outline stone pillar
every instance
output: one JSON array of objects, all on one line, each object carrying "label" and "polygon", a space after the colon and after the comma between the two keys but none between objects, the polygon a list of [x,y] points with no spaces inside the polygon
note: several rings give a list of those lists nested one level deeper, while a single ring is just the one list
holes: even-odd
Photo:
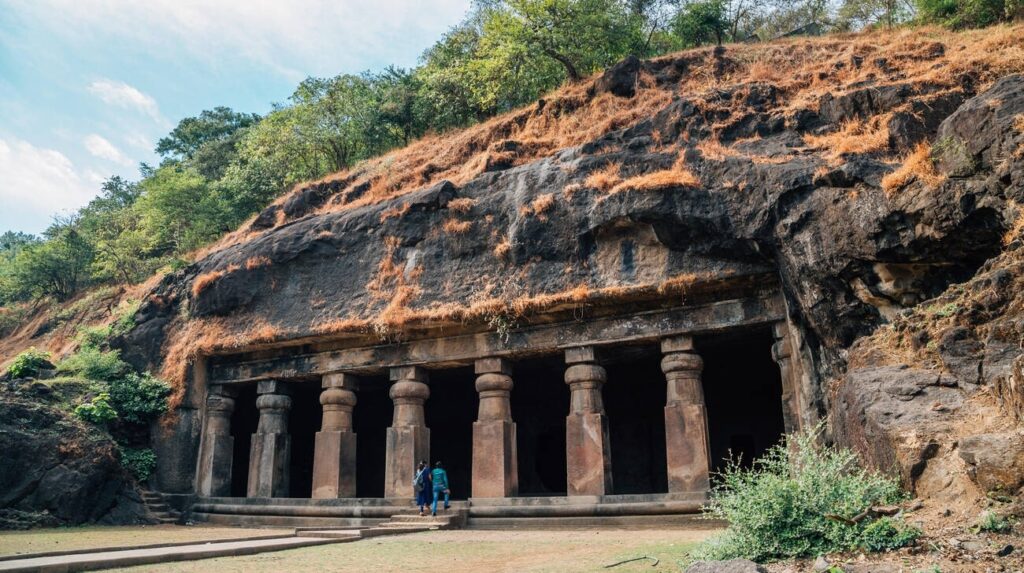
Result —
[{"label": "stone pillar", "polygon": [[288,431],[288,416],[292,403],[287,384],[276,380],[268,380],[258,382],[256,405],[260,412],[257,431],[252,436],[248,479],[247,496],[263,498],[276,497],[287,497],[289,493],[289,480],[291,437]]},{"label": "stone pillar", "polygon": [[357,402],[355,391],[358,390],[358,379],[348,373],[325,374],[322,379],[323,391],[320,396],[320,402],[323,408],[322,429],[316,434],[312,483],[312,498],[356,497],[356,436],[352,428],[352,412]]},{"label": "stone pillar", "polygon": [[424,403],[429,396],[428,377],[426,371],[419,367],[400,367],[391,369],[390,376],[393,384],[390,390],[390,396],[395,404],[392,426],[388,428],[386,440],[385,498],[410,498],[414,496],[412,481],[417,463],[422,460],[429,460],[429,430],[425,424]]},{"label": "stone pillar", "polygon": [[567,476],[567,491],[569,496],[588,495],[600,496],[612,493],[612,474],[608,423],[603,404],[601,389],[607,378],[606,370],[598,364],[594,347],[567,348],[565,382],[570,386],[571,394],[570,412],[566,420]]},{"label": "stone pillar", "polygon": [[206,402],[205,421],[199,460],[198,479],[198,495],[205,497],[226,497],[231,495],[232,472],[234,440],[231,434],[231,417],[235,407],[236,389],[218,384],[210,387]]},{"label": "stone pillar", "polygon": [[773,333],[775,341],[772,347],[772,355],[780,370],[782,389],[782,408],[785,432],[790,433],[798,431],[800,427],[799,391],[798,387],[799,381],[792,362],[792,348],[790,340],[788,326],[785,321],[778,321],[773,326]]},{"label": "stone pillar", "polygon": [[709,489],[709,463],[710,459],[706,409],[701,381],[702,359],[694,350],[692,336],[678,336],[662,340],[661,346],[663,354],[661,365],[667,379],[667,403],[665,409],[666,451],[669,493],[692,493],[705,495]]},{"label": "stone pillar", "polygon": [[515,496],[518,492],[518,478],[516,440],[516,426],[511,417],[510,392],[512,388],[511,365],[507,360],[499,358],[485,358],[475,361],[476,389],[479,393],[478,419],[473,425],[472,496],[480,498],[498,498]]}]

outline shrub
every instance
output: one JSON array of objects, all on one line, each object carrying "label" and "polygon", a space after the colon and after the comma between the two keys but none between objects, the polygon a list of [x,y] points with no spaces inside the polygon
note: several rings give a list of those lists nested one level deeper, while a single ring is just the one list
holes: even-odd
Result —
[{"label": "shrub", "polygon": [[103,351],[96,347],[83,345],[77,352],[60,362],[57,368],[59,373],[80,376],[92,380],[109,381],[119,378],[129,371],[129,366],[120,358],[119,350]]},{"label": "shrub", "polygon": [[122,377],[111,380],[107,383],[111,402],[122,420],[127,422],[143,424],[147,423],[166,411],[167,407],[167,397],[170,393],[170,387],[165,383],[147,373],[141,375],[132,372]]},{"label": "shrub", "polygon": [[974,529],[979,532],[998,533],[1005,533],[1011,530],[1012,526],[1008,519],[999,515],[993,511],[985,511],[980,517],[978,522]]},{"label": "shrub", "polygon": [[105,425],[117,419],[117,413],[110,403],[110,398],[109,394],[105,392],[101,392],[94,397],[91,401],[79,405],[74,409],[74,413],[78,418],[91,423],[99,425]]},{"label": "shrub", "polygon": [[38,375],[40,369],[51,367],[52,365],[49,360],[50,353],[36,349],[35,347],[31,347],[16,356],[9,367],[7,372],[13,378],[24,378]]},{"label": "shrub", "polygon": [[140,482],[146,481],[156,467],[156,456],[150,448],[120,448],[120,461],[122,466]]},{"label": "shrub", "polygon": [[748,470],[731,461],[712,491],[712,500],[708,508],[712,517],[728,520],[729,525],[724,534],[694,550],[694,558],[706,560],[744,558],[760,561],[811,556],[863,547],[890,547],[911,542],[918,533],[894,520],[878,525],[867,520],[856,521],[851,519],[873,505],[894,503],[904,498],[897,479],[858,467],[855,455],[850,451],[817,445],[820,425],[816,430],[790,437],[786,443],[777,445]]},{"label": "shrub", "polygon": [[921,530],[900,520],[887,517],[882,517],[865,527],[860,537],[860,548],[873,552],[888,551],[912,545],[921,534]]},{"label": "shrub", "polygon": [[107,341],[110,337],[112,332],[111,326],[107,325],[98,325],[94,326],[85,326],[79,327],[79,331],[78,340],[81,347],[101,348]]}]

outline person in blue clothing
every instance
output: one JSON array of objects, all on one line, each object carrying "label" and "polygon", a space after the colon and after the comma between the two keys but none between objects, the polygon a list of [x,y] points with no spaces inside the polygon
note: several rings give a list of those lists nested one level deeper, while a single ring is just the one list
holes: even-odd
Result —
[{"label": "person in blue clothing", "polygon": [[413,480],[413,484],[420,516],[425,515],[425,508],[431,504],[432,496],[432,487],[431,472],[429,466],[426,461],[421,461],[418,465]]},{"label": "person in blue clothing", "polygon": [[444,510],[449,510],[449,500],[450,492],[448,478],[446,471],[444,470],[442,462],[437,461],[431,474],[433,494],[432,515],[436,516],[438,499],[443,493],[444,501]]}]

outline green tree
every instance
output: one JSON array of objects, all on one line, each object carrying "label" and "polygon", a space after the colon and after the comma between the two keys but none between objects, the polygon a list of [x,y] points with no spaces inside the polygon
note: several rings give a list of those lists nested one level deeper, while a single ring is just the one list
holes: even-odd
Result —
[{"label": "green tree", "polygon": [[198,116],[184,118],[166,137],[159,139],[156,150],[165,160],[187,162],[202,175],[211,180],[220,178],[228,166],[236,156],[238,143],[247,128],[261,120],[259,115],[236,112],[230,108],[220,106],[210,110],[204,110]]},{"label": "green tree", "polygon": [[23,246],[9,263],[8,278],[5,282],[3,297],[9,301],[52,296],[61,301],[69,298],[88,282],[89,269],[94,257],[93,247],[77,228],[73,219],[66,221],[57,221],[44,232],[45,241]]},{"label": "green tree", "polygon": [[685,4],[677,14],[673,22],[673,30],[686,47],[694,47],[711,43],[722,44],[730,27],[727,11],[727,3],[723,0],[699,0]]},{"label": "green tree", "polygon": [[1024,18],[1024,0],[916,0],[916,6],[920,19],[925,22],[936,23],[955,28],[982,27],[1000,22],[1011,21],[1015,19]]},{"label": "green tree", "polygon": [[883,25],[889,29],[913,18],[915,11],[915,5],[909,0],[844,0],[839,9],[838,16],[838,24],[840,28],[856,30],[878,25]]},{"label": "green tree", "polygon": [[144,192],[136,204],[140,218],[141,228],[150,242],[150,249],[154,254],[183,253],[203,245],[229,229],[227,210],[218,196],[212,192],[208,181],[194,170],[177,165],[166,165],[159,168],[149,177],[142,180],[141,185]]}]

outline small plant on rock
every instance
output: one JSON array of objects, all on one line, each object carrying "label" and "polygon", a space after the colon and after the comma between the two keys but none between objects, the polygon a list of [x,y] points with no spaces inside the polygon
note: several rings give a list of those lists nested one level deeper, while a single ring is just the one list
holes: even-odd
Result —
[{"label": "small plant on rock", "polygon": [[122,420],[132,423],[144,424],[156,418],[167,410],[167,398],[171,390],[166,383],[152,376],[148,373],[138,374],[131,372],[122,377],[111,380],[107,384],[111,402]]},{"label": "small plant on rock", "polygon": [[60,362],[57,368],[60,373],[68,375],[80,376],[92,380],[109,381],[123,376],[129,369],[128,365],[120,359],[119,350],[103,351],[94,346],[83,345],[78,351]]},{"label": "small plant on rock", "polygon": [[888,517],[882,517],[865,527],[860,537],[860,546],[864,551],[875,552],[888,551],[912,545],[921,534],[921,530],[901,520]]},{"label": "small plant on rock", "polygon": [[120,448],[120,461],[122,466],[140,482],[146,481],[156,467],[156,457],[151,448]]},{"label": "small plant on rock", "polygon": [[991,510],[983,512],[974,528],[975,532],[998,533],[1007,533],[1012,529],[1012,525],[1008,519]]},{"label": "small plant on rock", "polygon": [[16,356],[8,369],[8,374],[13,378],[24,378],[38,375],[40,369],[52,368],[50,361],[50,353],[32,347]]},{"label": "small plant on rock", "polygon": [[79,418],[85,421],[98,425],[104,426],[111,422],[115,421],[118,417],[117,412],[110,404],[110,395],[105,392],[101,392],[94,397],[91,401],[78,405],[74,410],[74,414]]}]

